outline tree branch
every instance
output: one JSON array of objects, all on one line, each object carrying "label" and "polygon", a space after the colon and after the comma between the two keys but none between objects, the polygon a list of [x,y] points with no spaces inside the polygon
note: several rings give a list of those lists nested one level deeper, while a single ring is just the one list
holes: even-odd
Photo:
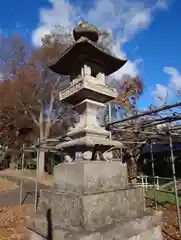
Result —
[{"label": "tree branch", "polygon": [[[35,114],[28,108],[26,107],[24,103],[23,103],[21,99],[18,98],[18,99],[20,103],[24,109],[25,113],[28,114],[28,112],[31,117],[34,123],[39,127],[39,123],[37,119],[36,118]],[[16,92],[17,96],[18,96],[18,95]]]}]

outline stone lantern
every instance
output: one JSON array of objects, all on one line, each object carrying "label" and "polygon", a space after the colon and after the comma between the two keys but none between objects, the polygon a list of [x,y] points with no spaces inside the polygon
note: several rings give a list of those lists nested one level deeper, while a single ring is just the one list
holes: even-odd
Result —
[{"label": "stone lantern", "polygon": [[[108,157],[103,154],[113,148],[121,148],[123,143],[110,139],[109,132],[100,127],[96,119],[97,108],[104,107],[107,102],[116,98],[116,90],[107,86],[105,82],[105,77],[122,67],[127,61],[121,60],[101,49],[97,43],[98,39],[98,32],[96,28],[84,22],[74,29],[73,34],[76,42],[69,47],[56,59],[52,60],[49,66],[54,72],[71,76],[71,82],[68,88],[59,93],[61,100],[72,104],[80,116],[80,120],[74,128],[70,129],[67,135],[67,141],[64,140],[57,145],[57,149],[62,148],[67,154],[67,162],[55,166],[53,180],[53,188],[48,190],[41,190],[38,207],[38,213],[27,218],[28,234],[28,240],[42,240],[46,239],[61,240],[152,240],[162,240],[161,227],[161,223],[162,217],[160,212],[149,211],[145,209],[144,192],[141,186],[128,185],[127,169],[127,165],[119,160],[113,161],[111,155]],[[83,156],[81,160],[75,161],[75,152],[82,152]],[[99,156],[95,154],[96,151],[100,153]]]}]

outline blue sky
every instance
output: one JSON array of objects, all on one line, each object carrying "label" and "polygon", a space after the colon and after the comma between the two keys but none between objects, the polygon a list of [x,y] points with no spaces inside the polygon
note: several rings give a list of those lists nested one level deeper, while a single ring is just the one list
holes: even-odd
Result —
[{"label": "blue sky", "polygon": [[122,74],[127,73],[133,75],[140,74],[143,79],[145,88],[144,94],[138,103],[141,108],[146,108],[150,103],[161,104],[157,97],[158,96],[164,99],[168,95],[168,101],[172,102],[176,100],[175,91],[181,88],[181,62],[180,64],[181,49],[180,45],[181,41],[181,32],[179,28],[181,20],[181,0],[104,0],[90,1],[72,0],[68,2],[64,0],[40,0],[26,1],[20,0],[16,1],[12,0],[1,0],[0,17],[0,29],[2,35],[8,35],[14,32],[18,32],[27,40],[38,46],[43,35],[51,30],[56,23],[70,28],[74,26],[81,20],[87,20],[91,23],[99,27],[108,28],[113,34],[115,38],[116,44],[113,51],[120,57],[126,57],[129,61],[125,67],[115,74],[116,78],[119,80]]}]

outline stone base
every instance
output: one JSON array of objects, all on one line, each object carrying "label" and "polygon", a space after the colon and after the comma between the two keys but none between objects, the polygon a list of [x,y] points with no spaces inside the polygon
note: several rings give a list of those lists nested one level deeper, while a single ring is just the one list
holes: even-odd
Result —
[{"label": "stone base", "polygon": [[42,240],[47,239],[48,229],[52,231],[53,240],[134,240],[138,239],[145,240],[162,240],[160,227],[161,221],[161,214],[155,215],[154,212],[145,212],[143,189],[140,187],[129,187],[127,179],[127,170],[126,165],[119,162],[114,162],[80,161],[80,162],[69,164],[65,163],[55,167],[54,172],[54,188],[51,190],[41,190],[38,206],[38,213],[31,217],[27,217],[28,235],[28,240]]},{"label": "stone base", "polygon": [[93,161],[80,161],[71,164],[63,163],[54,167],[54,176],[53,183],[54,189],[57,189],[59,191],[66,191],[85,194],[99,193],[103,192],[112,191],[120,189],[124,189],[128,186],[127,169],[127,165],[119,162],[115,162]]},{"label": "stone base", "polygon": [[111,223],[117,220],[121,217],[125,217],[129,218],[139,216],[144,210],[144,201],[142,188],[129,188],[124,190],[120,190],[104,193],[85,195],[81,195],[73,193],[63,193],[52,191],[42,190],[40,194],[40,199],[38,211],[46,215],[47,210],[51,208],[52,218],[61,224],[58,225],[64,228],[71,228],[73,227],[82,228],[88,231],[93,231],[100,227]]},{"label": "stone base", "polygon": [[[54,226],[53,224],[52,233],[53,240],[111,240],[138,240],[136,239],[143,240],[161,240],[163,239],[160,226],[161,218],[161,214],[160,212],[156,214],[152,213],[146,214],[142,217],[131,220],[121,220],[114,223],[103,228],[97,229],[96,232],[89,232],[81,230],[75,229],[76,230],[69,229],[69,230]],[[27,236],[29,240],[43,240],[47,239],[47,228],[48,228],[47,224],[46,219],[41,218],[41,220],[35,222],[29,220],[29,228],[27,232]],[[41,234],[43,230],[44,234]]]}]

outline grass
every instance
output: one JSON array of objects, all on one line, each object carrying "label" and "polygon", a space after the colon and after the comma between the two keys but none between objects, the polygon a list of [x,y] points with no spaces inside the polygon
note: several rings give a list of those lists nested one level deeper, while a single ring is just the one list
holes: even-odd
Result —
[{"label": "grass", "polygon": [[[155,200],[160,203],[164,203],[173,204],[175,205],[176,203],[175,199],[175,195],[174,193],[161,190],[155,190]],[[154,200],[154,191],[153,189],[149,189],[147,190],[146,191],[146,197],[150,199]],[[179,196],[179,203],[181,207],[181,196]]]}]

